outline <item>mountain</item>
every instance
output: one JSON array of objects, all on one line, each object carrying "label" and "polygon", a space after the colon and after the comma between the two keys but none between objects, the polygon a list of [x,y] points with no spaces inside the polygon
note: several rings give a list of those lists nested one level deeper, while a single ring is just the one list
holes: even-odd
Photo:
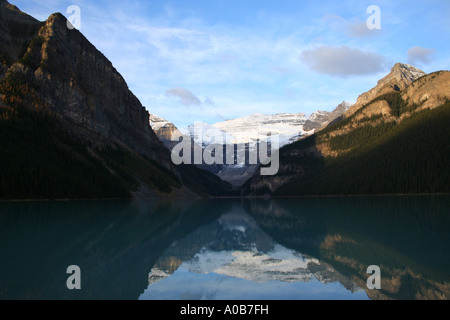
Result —
[{"label": "mountain", "polygon": [[344,115],[347,110],[353,105],[344,101],[335,108],[332,112],[322,111],[317,111],[312,114],[303,126],[303,131],[313,131],[311,130],[317,131],[321,129],[332,122],[337,120]]},{"label": "mountain", "polygon": [[268,134],[280,136],[280,145],[286,145],[296,140],[305,134],[302,128],[307,119],[304,113],[295,114],[281,113],[273,115],[256,114],[236,119],[214,124],[213,127],[218,129],[222,132],[225,132],[230,135],[230,142],[234,144],[247,143],[254,145],[258,141],[266,139]]},{"label": "mountain", "polygon": [[410,65],[401,63],[396,63],[389,74],[378,82],[376,87],[361,95],[359,97],[356,102],[346,113],[347,116],[351,115],[366,104],[374,99],[378,96],[389,93],[393,93],[401,91],[405,89],[414,81],[421,77],[426,75],[425,72]]},{"label": "mountain", "polygon": [[450,153],[450,148],[447,142],[450,137],[450,71],[439,71],[427,75],[423,72],[411,66],[403,64],[396,64],[388,75],[378,82],[377,86],[361,96],[339,121],[334,122],[316,133],[280,150],[280,169],[277,175],[272,177],[255,176],[245,187],[248,194],[269,194],[282,196],[291,195],[338,195],[361,194],[434,193],[450,192],[450,168],[447,163]]},{"label": "mountain", "polygon": [[216,123],[211,125],[203,123],[201,125],[203,136],[201,137],[195,134],[194,129],[194,125],[190,125],[188,129],[192,138],[197,143],[206,146],[213,142],[222,141],[227,137],[227,142],[233,144],[240,144],[249,143],[251,147],[256,145],[258,141],[267,139],[267,135],[278,135],[280,139],[280,147],[292,143],[305,136],[310,134],[319,129],[343,115],[351,105],[344,101],[331,112],[323,111],[315,111],[309,118],[303,113],[291,114],[293,113],[283,113],[271,115],[259,114],[255,114],[248,116]]},{"label": "mountain", "polygon": [[[149,124],[149,113],[129,89],[125,81],[105,56],[100,52],[78,31],[67,28],[67,19],[59,13],[53,14],[44,22],[37,21],[6,1],[0,0],[0,42],[0,141],[2,148],[0,159],[2,180],[0,198],[39,198],[150,197],[202,194],[206,191],[219,189],[222,183],[206,172],[193,172],[191,168],[173,166],[168,148],[161,143]],[[205,183],[200,190],[192,191],[192,174]]]}]

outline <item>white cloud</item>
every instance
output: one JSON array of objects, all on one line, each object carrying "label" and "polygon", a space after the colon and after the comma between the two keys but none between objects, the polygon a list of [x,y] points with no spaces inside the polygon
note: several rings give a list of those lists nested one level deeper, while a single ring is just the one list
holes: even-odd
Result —
[{"label": "white cloud", "polygon": [[384,56],[371,52],[367,52],[345,46],[336,47],[322,46],[313,49],[302,51],[301,58],[309,67],[309,68],[319,73],[342,77],[354,75],[365,75],[374,74],[386,70],[386,59]]}]

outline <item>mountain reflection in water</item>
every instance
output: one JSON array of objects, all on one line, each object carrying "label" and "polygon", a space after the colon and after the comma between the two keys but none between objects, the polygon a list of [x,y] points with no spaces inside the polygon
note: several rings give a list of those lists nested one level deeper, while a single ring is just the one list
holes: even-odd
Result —
[{"label": "mountain reflection in water", "polygon": [[212,223],[200,227],[186,237],[173,243],[162,255],[149,273],[149,286],[140,299],[181,299],[185,300],[204,299],[240,299],[267,299],[367,299],[367,295],[350,280],[329,266],[316,259],[287,248],[277,243],[260,228],[255,220],[245,212],[240,203],[235,203],[229,212],[225,213]]},{"label": "mountain reflection in water", "polygon": [[[206,200],[39,202],[0,203],[0,299],[280,299],[449,299],[450,293],[450,196],[408,196],[404,197],[265,199],[218,199]],[[66,286],[68,265],[79,265],[82,273],[82,291],[69,291]],[[381,269],[381,290],[369,290],[365,284],[369,276],[366,271],[369,265],[378,265]]]}]

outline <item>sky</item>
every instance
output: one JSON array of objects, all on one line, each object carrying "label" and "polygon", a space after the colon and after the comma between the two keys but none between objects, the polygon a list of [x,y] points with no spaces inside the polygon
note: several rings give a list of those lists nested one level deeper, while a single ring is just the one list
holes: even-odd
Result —
[{"label": "sky", "polygon": [[[98,1],[76,0],[9,0],[23,11],[42,21],[55,12],[60,12],[70,19],[96,48],[100,50],[123,76],[131,90],[151,113],[169,120],[181,129],[199,121],[211,124],[254,114],[301,113],[310,114],[317,110],[331,111],[342,101],[355,102],[359,95],[371,89],[398,62],[411,64],[427,72],[450,69],[450,0],[400,0],[396,1],[356,0],[347,1],[253,0],[182,0],[174,1],[152,0],[102,0]],[[74,20],[73,11],[67,9],[74,4],[80,9],[79,19]],[[379,8],[379,17],[376,11],[368,10],[373,4]]]}]

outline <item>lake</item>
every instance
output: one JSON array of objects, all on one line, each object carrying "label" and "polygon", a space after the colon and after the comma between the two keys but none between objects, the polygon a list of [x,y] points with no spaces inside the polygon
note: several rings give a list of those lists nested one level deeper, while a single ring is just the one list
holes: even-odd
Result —
[{"label": "lake", "polygon": [[[450,299],[450,196],[381,196],[375,197],[269,199],[148,200],[80,201],[54,202],[0,202],[0,299],[115,299],[148,300],[238,300],[373,299]],[[80,267],[80,290],[69,290],[66,283],[68,278],[67,268],[73,265]],[[369,289],[372,274],[367,272],[368,266],[378,266],[381,289]]]}]

